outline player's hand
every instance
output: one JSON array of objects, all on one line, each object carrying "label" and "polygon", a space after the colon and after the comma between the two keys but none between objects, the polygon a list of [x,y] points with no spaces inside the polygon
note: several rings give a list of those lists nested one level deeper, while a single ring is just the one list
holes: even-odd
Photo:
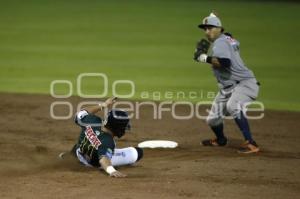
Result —
[{"label": "player's hand", "polygon": [[112,104],[116,102],[117,98],[118,97],[110,97],[112,98],[108,98],[103,104],[102,102],[103,107],[108,107],[112,105]]},{"label": "player's hand", "polygon": [[112,177],[121,178],[127,177],[127,175],[122,173],[118,171],[115,171],[109,175]]},{"label": "player's hand", "polygon": [[207,61],[207,57],[209,57],[205,54],[201,54],[198,58],[198,62],[199,61],[203,63],[206,63]]}]

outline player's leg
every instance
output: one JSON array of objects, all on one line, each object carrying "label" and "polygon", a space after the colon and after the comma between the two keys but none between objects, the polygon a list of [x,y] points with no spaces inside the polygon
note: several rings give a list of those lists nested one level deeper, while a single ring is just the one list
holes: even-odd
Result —
[{"label": "player's leg", "polygon": [[[126,147],[128,148],[117,149],[116,148],[111,160],[113,166],[120,166],[133,164],[139,161],[143,156],[143,151],[141,148],[137,147]],[[89,167],[93,167],[84,156],[81,152],[79,147],[75,150],[75,154],[79,161],[84,165]]]},{"label": "player's leg", "polygon": [[210,139],[204,140],[202,141],[202,145],[207,146],[225,146],[227,143],[227,139],[224,134],[223,129],[223,121],[224,111],[228,98],[224,95],[223,95],[219,92],[214,101],[209,114],[206,120],[208,125],[210,126],[216,137],[215,139]]},{"label": "player's leg", "polygon": [[257,84],[255,79],[253,80],[249,80],[242,82],[236,86],[235,90],[232,94],[226,105],[226,109],[229,114],[233,117],[235,121],[242,133],[245,139],[245,143],[243,148],[242,148],[240,152],[249,153],[256,152],[260,151],[257,145],[252,136],[249,125],[248,121],[244,113],[245,110],[243,110],[244,106],[250,102],[254,101],[258,94],[259,88]]},{"label": "player's leg", "polygon": [[111,160],[113,166],[120,166],[133,164],[140,160],[143,156],[143,151],[141,148],[137,147],[126,147],[128,148],[116,149],[115,150]]}]

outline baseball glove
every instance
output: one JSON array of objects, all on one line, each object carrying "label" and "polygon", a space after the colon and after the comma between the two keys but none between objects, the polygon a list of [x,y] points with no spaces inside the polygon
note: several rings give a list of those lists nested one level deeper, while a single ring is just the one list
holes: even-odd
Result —
[{"label": "baseball glove", "polygon": [[195,61],[199,61],[198,58],[201,54],[207,54],[208,50],[210,46],[209,40],[208,42],[206,39],[202,39],[198,42],[197,43],[194,55],[194,59]]}]

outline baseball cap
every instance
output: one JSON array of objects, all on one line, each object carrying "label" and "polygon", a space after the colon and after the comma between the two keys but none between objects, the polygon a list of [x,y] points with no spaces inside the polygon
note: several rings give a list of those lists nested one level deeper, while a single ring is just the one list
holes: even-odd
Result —
[{"label": "baseball cap", "polygon": [[211,13],[211,14],[203,19],[202,24],[198,25],[199,28],[204,29],[205,29],[205,27],[209,26],[222,27],[222,25],[220,19],[213,13]]}]

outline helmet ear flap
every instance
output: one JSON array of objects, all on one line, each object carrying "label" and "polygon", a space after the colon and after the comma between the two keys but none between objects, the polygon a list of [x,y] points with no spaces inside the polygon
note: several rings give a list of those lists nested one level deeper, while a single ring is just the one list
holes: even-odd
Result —
[{"label": "helmet ear flap", "polygon": [[121,131],[116,131],[116,135],[118,138],[122,138],[120,137],[124,136],[125,132],[125,130],[119,130]]}]

